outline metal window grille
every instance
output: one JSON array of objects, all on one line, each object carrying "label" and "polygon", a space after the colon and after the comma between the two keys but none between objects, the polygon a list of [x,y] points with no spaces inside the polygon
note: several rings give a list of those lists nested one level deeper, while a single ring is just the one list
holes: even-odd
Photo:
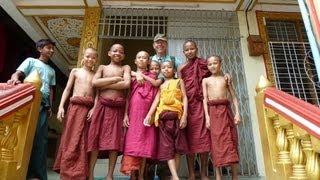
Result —
[{"label": "metal window grille", "polygon": [[166,34],[167,17],[159,13],[153,13],[151,14],[149,10],[142,9],[136,10],[138,9],[104,9],[103,17],[100,20],[100,25],[103,27],[100,29],[99,38],[108,38],[119,39],[117,38],[126,39],[152,39],[157,33],[161,33]]},{"label": "metal window grille", "polygon": [[167,35],[170,39],[178,38],[239,38],[238,23],[234,12],[226,11],[198,11],[186,10],[152,9],[145,9],[123,8],[116,9],[112,8],[107,8],[103,10],[103,15],[100,20],[100,27],[99,38],[126,39],[151,39],[158,33],[168,34]]},{"label": "metal window grille", "polygon": [[276,80],[276,87],[281,90],[306,101],[312,104],[319,106],[320,88],[316,87],[314,83],[310,80],[305,68],[311,69],[315,69],[313,62],[308,64],[309,67],[305,67],[305,59],[307,54],[310,50],[310,46],[309,43],[297,42],[269,42],[270,54],[271,54],[272,64],[274,72],[274,76]]},{"label": "metal window grille", "polygon": [[[268,21],[267,24],[269,51],[271,58],[271,62],[273,70],[273,74],[276,81],[276,87],[281,90],[306,101],[319,107],[319,98],[320,88],[316,86],[314,82],[310,77],[316,73],[314,64],[312,59],[308,58],[307,60],[307,53],[311,51],[309,43],[307,41],[307,37],[305,29],[302,22],[292,22],[272,21]],[[308,63],[306,65],[306,59]]]},{"label": "metal window grille", "polygon": [[272,22],[267,22],[267,27],[268,37],[269,41],[292,41],[296,42],[299,41],[299,37],[297,33],[296,27],[294,22],[286,22],[274,21],[270,21]]}]

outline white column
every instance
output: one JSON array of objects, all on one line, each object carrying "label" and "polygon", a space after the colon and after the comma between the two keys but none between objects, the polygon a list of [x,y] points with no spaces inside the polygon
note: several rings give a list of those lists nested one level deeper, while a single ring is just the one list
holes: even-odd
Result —
[{"label": "white column", "polygon": [[[261,141],[260,137],[258,121],[255,102],[255,88],[261,75],[266,75],[265,66],[263,56],[253,57],[255,56],[249,56],[248,48],[246,39],[249,34],[247,27],[245,12],[241,11],[238,11],[238,16],[241,39],[241,49],[243,57],[244,68],[246,77],[247,86],[249,97],[249,105],[251,114],[252,124],[252,131],[255,145],[255,149],[257,161],[257,169],[260,176],[265,176],[265,172],[264,161],[262,151]],[[250,30],[250,34],[258,35],[259,33],[255,12],[249,12],[247,13]]]}]

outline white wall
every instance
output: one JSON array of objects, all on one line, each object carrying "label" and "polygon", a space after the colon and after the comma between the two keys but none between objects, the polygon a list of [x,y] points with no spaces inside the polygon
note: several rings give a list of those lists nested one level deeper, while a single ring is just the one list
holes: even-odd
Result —
[{"label": "white wall", "polygon": [[[254,57],[249,55],[246,38],[248,37],[249,33],[247,28],[246,17],[243,11],[239,11],[238,14],[239,24],[241,39],[241,44],[243,59],[246,78],[247,86],[249,97],[250,108],[252,123],[252,128],[254,137],[255,147],[257,162],[257,168],[260,176],[265,176],[264,165],[260,135],[259,128],[258,120],[256,111],[255,98],[256,93],[255,88],[258,82],[260,76],[262,75],[266,76],[265,66],[263,56]],[[248,12],[247,14],[250,30],[250,34],[257,35],[259,34],[258,26],[255,12]]]}]

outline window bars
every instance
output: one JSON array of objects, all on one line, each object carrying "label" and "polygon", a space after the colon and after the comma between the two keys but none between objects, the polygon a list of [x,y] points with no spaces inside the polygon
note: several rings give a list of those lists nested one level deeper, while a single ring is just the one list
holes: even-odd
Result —
[{"label": "window bars", "polygon": [[310,55],[311,52],[303,22],[301,21],[268,21],[266,25],[267,30],[269,50],[274,77],[276,81],[276,87],[281,90],[317,106],[320,106],[319,100],[320,92],[320,87],[316,85],[315,74],[316,74],[314,62]]}]

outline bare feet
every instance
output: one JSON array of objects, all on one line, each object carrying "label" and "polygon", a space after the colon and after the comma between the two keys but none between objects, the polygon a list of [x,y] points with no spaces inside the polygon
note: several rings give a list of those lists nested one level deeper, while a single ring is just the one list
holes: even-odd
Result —
[{"label": "bare feet", "polygon": [[108,176],[107,175],[106,180],[113,180],[113,177]]},{"label": "bare feet", "polygon": [[210,180],[208,176],[204,175],[202,177],[201,175],[201,180]]},{"label": "bare feet", "polygon": [[171,177],[170,180],[179,180],[179,177]]},{"label": "bare feet", "polygon": [[195,174],[191,175],[188,175],[190,176],[186,179],[189,180],[195,180]]}]

